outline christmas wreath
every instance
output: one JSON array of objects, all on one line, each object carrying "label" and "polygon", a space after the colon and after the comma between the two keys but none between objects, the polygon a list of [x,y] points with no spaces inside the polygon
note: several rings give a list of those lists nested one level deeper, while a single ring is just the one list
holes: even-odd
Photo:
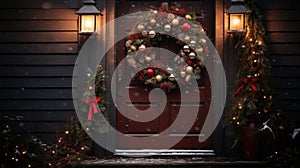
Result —
[{"label": "christmas wreath", "polygon": [[[150,11],[142,17],[142,20],[133,28],[131,36],[129,35],[125,44],[127,53],[126,58],[128,64],[131,69],[131,76],[133,79],[151,87],[160,88],[167,91],[170,91],[179,87],[179,83],[186,85],[188,84],[192,78],[199,79],[201,78],[201,71],[204,67],[204,61],[205,57],[209,56],[209,49],[207,43],[207,38],[206,33],[199,22],[195,21],[196,17],[193,13],[188,12],[177,4],[169,7],[168,3],[162,3],[160,8],[151,7]],[[155,51],[160,45],[161,40],[166,37],[170,37],[175,38],[177,45],[180,45],[180,50],[176,56],[170,60],[168,65],[161,64],[159,60],[159,53]]]}]

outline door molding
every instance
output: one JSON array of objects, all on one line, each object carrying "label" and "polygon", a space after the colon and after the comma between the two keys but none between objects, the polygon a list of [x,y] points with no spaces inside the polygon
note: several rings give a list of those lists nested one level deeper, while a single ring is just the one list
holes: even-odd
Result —
[{"label": "door molding", "polygon": [[[224,152],[224,130],[220,123],[214,132],[214,150],[164,150],[165,151],[157,150],[118,150],[117,148],[114,154],[117,155],[123,154],[140,155],[147,154],[147,151],[151,156],[151,153],[161,153],[161,155],[174,155],[175,153],[178,155],[189,155],[193,154],[200,155],[222,155]],[[225,37],[224,20],[225,16],[224,9],[224,0],[215,0],[215,46],[220,56],[222,61],[224,62],[224,41]],[[101,1],[97,0],[100,2],[96,4],[102,4],[104,7],[103,11],[104,17],[101,24],[103,24],[112,20],[116,18],[116,0],[109,0]],[[107,51],[105,62],[106,66],[106,70],[109,77],[111,77],[113,73],[116,66],[116,62],[115,47],[112,47],[108,53]],[[112,27],[106,27],[105,32],[102,32],[103,38],[105,40],[114,40],[114,34],[113,30],[115,29],[115,25],[112,25]],[[113,103],[110,103],[107,108],[110,109],[110,123],[114,128],[116,125],[116,110]],[[113,102],[111,94],[107,93],[107,101]],[[109,80],[107,80],[107,91],[111,88]],[[106,141],[110,141],[109,137],[107,137]],[[107,153],[104,155],[113,155]]]}]

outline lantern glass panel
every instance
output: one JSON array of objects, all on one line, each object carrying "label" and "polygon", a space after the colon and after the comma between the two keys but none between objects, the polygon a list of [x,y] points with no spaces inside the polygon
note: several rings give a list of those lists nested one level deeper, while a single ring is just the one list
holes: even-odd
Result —
[{"label": "lantern glass panel", "polygon": [[231,31],[244,31],[244,14],[230,14],[230,21],[229,26],[230,24],[229,29]]},{"label": "lantern glass panel", "polygon": [[80,32],[85,33],[91,33],[95,31],[95,15],[81,15],[81,19]]}]

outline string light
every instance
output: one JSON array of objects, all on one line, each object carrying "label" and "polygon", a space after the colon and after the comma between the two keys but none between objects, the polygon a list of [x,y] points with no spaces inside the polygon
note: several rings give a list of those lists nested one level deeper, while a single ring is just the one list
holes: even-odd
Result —
[{"label": "string light", "polygon": [[21,153],[24,155],[28,152],[26,150]]},{"label": "string light", "polygon": [[85,150],[85,148],[83,147],[81,147],[81,150]]},{"label": "string light", "polygon": [[258,45],[262,45],[262,41],[258,41]]},{"label": "string light", "polygon": [[243,109],[242,104],[239,103],[238,106],[239,109],[242,109],[242,107]]},{"label": "string light", "polygon": [[69,133],[68,129],[66,132],[65,130],[65,134],[69,134]]},{"label": "string light", "polygon": [[29,163],[28,167],[30,168],[31,166]]}]

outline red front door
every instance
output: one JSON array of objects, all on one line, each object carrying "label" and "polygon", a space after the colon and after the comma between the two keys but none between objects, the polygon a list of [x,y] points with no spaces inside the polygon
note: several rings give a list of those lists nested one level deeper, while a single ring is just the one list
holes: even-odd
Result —
[{"label": "red front door", "polygon": [[[181,140],[176,144],[171,147],[171,149],[213,149],[213,136],[210,136],[206,141],[201,143],[198,141],[199,135],[209,110],[211,99],[211,93],[210,80],[206,69],[204,69],[198,82],[200,102],[191,99],[182,101],[179,89],[166,93],[167,100],[166,105],[162,113],[156,118],[147,122],[140,122],[129,119],[120,113],[117,108],[116,117],[116,127],[123,135],[117,136],[116,149],[166,149],[165,144],[159,141],[164,142],[179,137]],[[130,115],[130,109],[135,108],[139,109],[143,115],[142,111],[151,108],[155,114],[157,104],[149,102],[149,93],[151,90],[147,89],[142,85],[137,84],[133,81],[129,87],[121,88],[121,92],[117,92],[117,101],[121,103],[125,107],[121,109],[127,109],[126,113]],[[213,40],[214,28],[214,2],[210,0],[190,0],[188,1],[179,1],[183,8],[196,14],[197,20],[205,26],[209,38]],[[132,12],[145,11],[152,5],[158,7],[160,6],[162,1],[154,0],[150,1],[132,0],[121,0],[116,3],[117,16],[122,16]],[[162,132],[169,128],[172,123],[176,120],[179,110],[183,110],[186,114],[188,116],[191,109],[195,107],[199,109],[198,114],[194,121],[184,121],[185,123],[193,122],[191,130],[187,132],[183,132],[179,129],[181,128],[171,129],[162,134]],[[128,34],[132,29],[136,22],[136,18],[132,18],[128,17],[121,25],[116,25],[116,30],[118,34]],[[180,46],[176,45],[176,40],[169,38],[163,38],[160,46],[175,53],[179,53]],[[125,39],[117,43],[116,49],[117,54],[117,65],[126,56],[125,45],[126,40]],[[142,142],[130,141],[130,137],[147,137],[149,136],[153,137],[153,143],[147,142]],[[129,99],[122,96],[122,92],[129,89]],[[121,76],[126,76],[129,72],[123,71]],[[193,92],[194,88],[190,88],[185,92]]]}]

